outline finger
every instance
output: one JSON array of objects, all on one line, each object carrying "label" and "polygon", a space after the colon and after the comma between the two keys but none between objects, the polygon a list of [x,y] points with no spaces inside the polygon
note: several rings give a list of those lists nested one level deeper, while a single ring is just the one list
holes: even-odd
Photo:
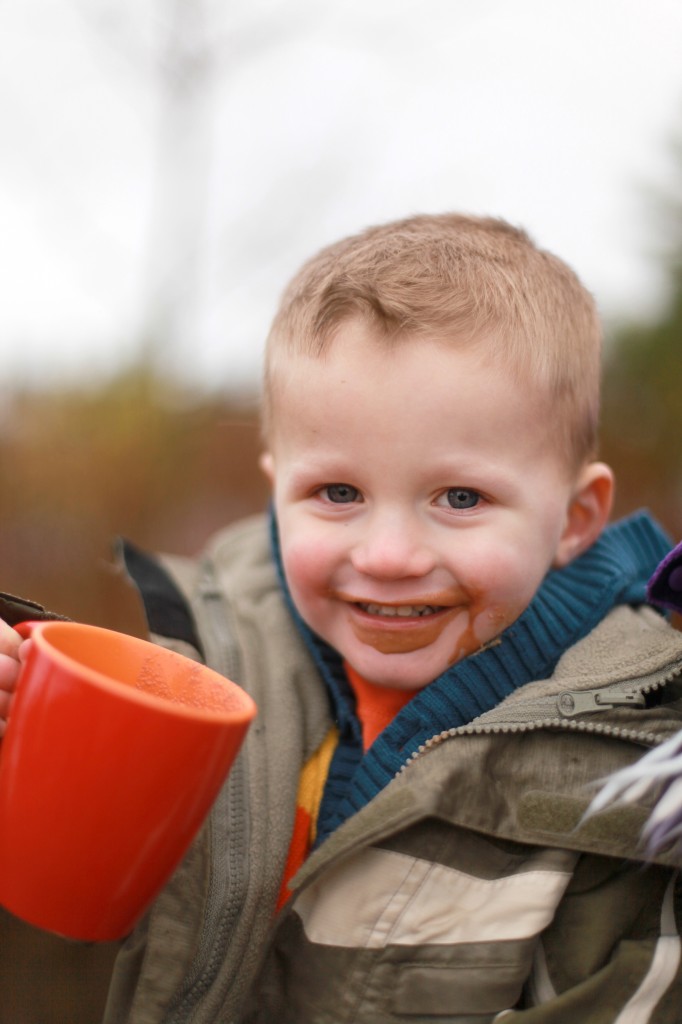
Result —
[{"label": "finger", "polygon": [[12,702],[12,694],[8,693],[4,691],[0,691],[0,723],[5,723],[10,713]]},{"label": "finger", "polygon": [[34,641],[30,638],[21,641],[18,650],[18,658],[20,663],[23,664],[25,662],[32,645]]},{"label": "finger", "polygon": [[0,740],[3,738],[6,732],[9,716],[11,709],[11,697],[10,699],[10,706],[7,712],[0,714]]},{"label": "finger", "polygon": [[17,659],[6,654],[0,653],[0,693],[8,693],[14,690],[21,666]]},{"label": "finger", "polygon": [[18,650],[23,641],[22,637],[3,620],[0,619],[0,653],[10,655],[16,658]]}]

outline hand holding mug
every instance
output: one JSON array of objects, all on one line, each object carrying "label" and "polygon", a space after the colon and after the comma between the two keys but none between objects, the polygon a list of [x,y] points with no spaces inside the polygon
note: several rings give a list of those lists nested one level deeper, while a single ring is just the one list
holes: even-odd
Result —
[{"label": "hand holding mug", "polygon": [[26,653],[25,641],[4,621],[0,619],[0,739],[4,736],[21,665]]}]

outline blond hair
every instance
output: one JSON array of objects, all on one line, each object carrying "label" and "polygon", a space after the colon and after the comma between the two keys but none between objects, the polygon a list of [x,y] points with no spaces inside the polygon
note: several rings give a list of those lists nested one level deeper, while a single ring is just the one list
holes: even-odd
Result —
[{"label": "blond hair", "polygon": [[302,266],[285,291],[268,336],[265,361],[264,430],[269,431],[278,362],[294,355],[324,356],[342,323],[359,316],[373,327],[372,337],[388,345],[425,336],[448,343],[484,345],[492,359],[507,366],[519,380],[539,383],[552,403],[551,432],[573,465],[578,466],[595,454],[599,407],[601,326],[593,298],[566,263],[535,245],[526,232],[500,219],[449,214],[423,215],[371,228],[326,247]]}]

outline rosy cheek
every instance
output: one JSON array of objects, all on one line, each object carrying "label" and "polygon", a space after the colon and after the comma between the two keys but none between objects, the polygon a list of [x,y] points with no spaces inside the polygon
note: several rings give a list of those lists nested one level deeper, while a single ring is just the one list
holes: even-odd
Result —
[{"label": "rosy cheek", "polygon": [[528,557],[521,560],[521,551],[510,545],[500,546],[493,551],[481,551],[465,571],[457,565],[458,576],[471,599],[473,629],[482,642],[499,632],[512,622],[530,602],[542,578],[544,567],[534,564],[532,552],[525,552]]},{"label": "rosy cheek", "polygon": [[284,556],[283,559],[285,575],[292,589],[298,589],[309,584],[313,574],[312,570],[313,566],[307,558],[297,556],[294,552]]},{"label": "rosy cheek", "polygon": [[293,595],[319,588],[320,584],[325,580],[327,566],[324,549],[318,545],[304,541],[297,543],[293,543],[283,546],[282,555],[285,573],[288,582]]}]

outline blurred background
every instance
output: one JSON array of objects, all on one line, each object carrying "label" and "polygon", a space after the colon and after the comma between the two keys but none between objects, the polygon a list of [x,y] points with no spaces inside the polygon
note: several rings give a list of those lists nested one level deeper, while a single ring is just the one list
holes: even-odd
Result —
[{"label": "blurred background", "polygon": [[8,0],[0,6],[0,354],[0,589],[28,596],[76,618],[138,631],[140,624],[112,563],[111,541],[121,534],[149,548],[194,553],[217,526],[264,506],[268,496],[257,469],[257,405],[262,344],[280,291],[301,261],[321,245],[375,222],[416,212],[454,209],[505,216],[569,262],[597,297],[607,329],[604,455],[618,470],[618,514],[648,504],[676,539],[682,534],[682,298],[682,64],[682,7],[677,0],[477,0],[231,0]]},{"label": "blurred background", "polygon": [[[263,341],[280,292],[301,261],[325,243],[373,223],[417,212],[453,209],[505,216],[569,262],[597,297],[607,330],[603,454],[618,472],[617,515],[647,504],[677,540],[682,534],[682,69],[682,4],[677,0],[192,0],[4,0],[0,16],[0,589],[28,596],[77,619],[144,633],[139,606],[113,565],[112,542],[120,534],[147,548],[192,554],[222,524],[266,505],[267,492],[256,468],[258,387]],[[80,946],[33,929],[0,910],[0,1019],[0,1024],[86,1024],[100,1020],[114,950],[106,946]]]}]

